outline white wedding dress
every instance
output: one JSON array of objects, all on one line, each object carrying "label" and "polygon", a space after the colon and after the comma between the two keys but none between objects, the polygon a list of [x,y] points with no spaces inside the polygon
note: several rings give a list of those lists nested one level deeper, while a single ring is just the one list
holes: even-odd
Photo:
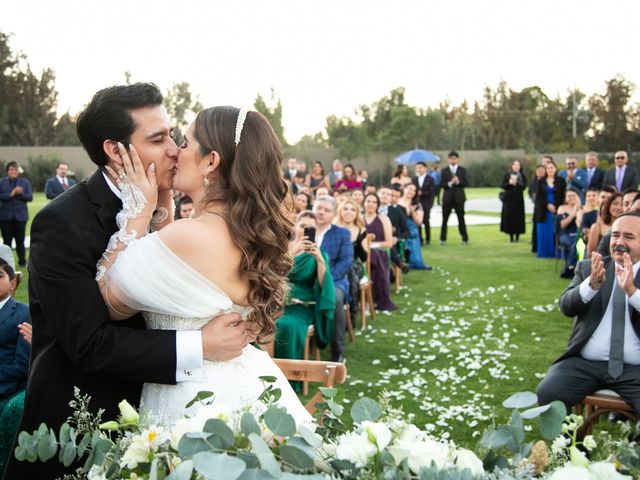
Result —
[{"label": "white wedding dress", "polygon": [[[222,313],[237,311],[246,319],[252,308],[235,305],[225,293],[187,264],[163,243],[157,234],[153,233],[131,242],[119,255],[105,276],[109,287],[125,304],[143,312],[148,329],[187,330],[199,330],[213,317]],[[259,396],[264,390],[264,385],[259,376],[272,376],[277,378],[274,386],[283,392],[278,404],[284,407],[295,419],[297,424],[312,425],[313,419],[303,406],[281,371],[266,353],[248,344],[238,358],[223,362],[215,362],[204,360],[202,381],[185,381],[172,385],[146,383],[143,388],[142,402],[152,419],[166,425],[186,415],[194,415],[201,404],[197,403],[189,409],[184,407],[200,391],[212,391],[215,395],[213,403],[229,411],[234,411],[249,406],[255,408]]]}]

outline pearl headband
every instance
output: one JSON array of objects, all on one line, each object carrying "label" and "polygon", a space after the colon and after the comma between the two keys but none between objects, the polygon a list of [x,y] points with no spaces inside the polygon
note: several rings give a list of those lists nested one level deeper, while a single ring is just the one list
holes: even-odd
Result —
[{"label": "pearl headband", "polygon": [[236,148],[240,141],[242,131],[247,115],[249,111],[242,107],[239,111],[236,125],[235,134],[235,142]]}]

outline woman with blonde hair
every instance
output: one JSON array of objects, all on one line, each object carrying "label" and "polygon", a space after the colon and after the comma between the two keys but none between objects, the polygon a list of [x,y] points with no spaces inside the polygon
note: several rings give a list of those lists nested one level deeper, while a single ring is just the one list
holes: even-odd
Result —
[{"label": "woman with blonde hair", "polygon": [[347,198],[343,202],[339,202],[336,217],[335,224],[350,231],[354,252],[354,260],[352,269],[348,276],[349,280],[350,306],[352,315],[359,309],[358,303],[360,288],[360,282],[362,278],[366,277],[366,271],[363,263],[366,262],[368,254],[362,243],[367,235],[364,220],[362,216],[360,207],[353,199]]}]

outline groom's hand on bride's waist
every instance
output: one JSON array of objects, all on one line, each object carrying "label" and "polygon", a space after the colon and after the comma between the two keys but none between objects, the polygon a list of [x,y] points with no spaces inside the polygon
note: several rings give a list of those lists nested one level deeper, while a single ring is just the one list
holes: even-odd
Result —
[{"label": "groom's hand on bride's waist", "polygon": [[213,361],[223,361],[232,359],[240,355],[243,349],[253,338],[247,327],[247,322],[243,321],[241,317],[238,313],[222,314],[214,318],[202,328],[203,355],[205,359]]}]

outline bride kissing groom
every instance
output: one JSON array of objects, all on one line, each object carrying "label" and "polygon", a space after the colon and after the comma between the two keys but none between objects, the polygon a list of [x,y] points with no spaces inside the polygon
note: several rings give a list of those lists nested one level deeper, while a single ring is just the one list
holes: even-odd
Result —
[{"label": "bride kissing groom", "polygon": [[[141,399],[153,418],[166,423],[186,414],[185,405],[200,389],[214,391],[216,401],[237,408],[255,401],[262,391],[261,375],[276,376],[282,403],[299,423],[312,421],[280,371],[265,353],[249,344],[270,337],[284,304],[287,271],[291,267],[287,251],[291,227],[281,208],[287,191],[280,169],[282,153],[272,128],[260,113],[232,107],[213,107],[200,112],[185,133],[185,142],[179,147],[173,142],[171,126],[156,85],[144,83],[106,88],[96,94],[77,120],[77,135],[97,168],[95,173],[46,205],[32,221],[29,273],[30,312],[33,324],[32,356],[24,412],[19,430],[33,431],[43,422],[55,429],[70,416],[74,387],[91,396],[90,410],[104,409],[103,419],[114,419],[121,399],[138,406]],[[57,478],[68,472],[55,460],[33,464],[10,459],[4,478]],[[173,221],[172,187],[194,198],[197,218]]]}]

